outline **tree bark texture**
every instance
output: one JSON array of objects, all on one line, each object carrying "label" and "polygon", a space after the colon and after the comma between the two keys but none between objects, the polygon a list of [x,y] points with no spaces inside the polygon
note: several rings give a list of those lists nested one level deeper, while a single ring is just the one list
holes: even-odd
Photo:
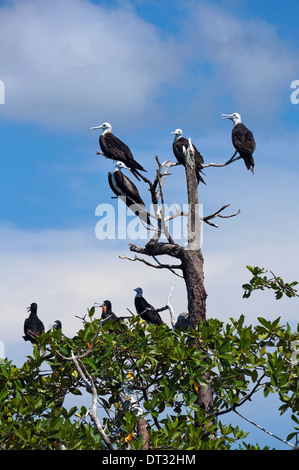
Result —
[{"label": "tree bark texture", "polygon": [[182,263],[182,269],[187,291],[189,319],[189,327],[194,328],[197,323],[206,320],[206,292],[204,286],[204,275],[203,264],[204,262],[201,250],[201,231],[202,221],[199,212],[198,189],[194,156],[192,152],[192,147],[189,145],[187,152],[186,163],[186,175],[188,202],[188,241],[187,245],[183,250],[181,259]]},{"label": "tree bark texture", "polygon": [[[201,228],[202,220],[200,219],[199,210],[198,189],[196,176],[194,156],[190,143],[187,150],[186,165],[186,178],[189,210],[188,229],[188,244],[183,250],[181,259],[182,263],[182,269],[187,291],[188,303],[188,320],[189,328],[195,328],[197,323],[206,321],[206,300],[207,296],[204,285],[204,262],[201,250]],[[196,402],[205,412],[206,417],[213,413],[213,396],[211,388],[208,385],[200,387],[197,393],[197,398]],[[204,378],[208,383],[210,378],[210,374],[206,371]],[[200,349],[200,343],[196,346]]]},{"label": "tree bark texture", "polygon": [[[198,196],[198,187],[196,175],[196,171],[193,148],[190,142],[187,150],[185,170],[186,175],[188,202],[188,240],[186,246],[181,246],[175,243],[169,237],[166,243],[159,241],[159,237],[153,238],[142,248],[132,244],[130,246],[131,251],[149,256],[155,256],[166,255],[180,260],[182,264],[177,266],[182,272],[186,287],[188,304],[188,325],[190,329],[195,329],[198,323],[206,320],[206,300],[207,296],[204,285],[204,262],[201,250],[201,229],[203,221],[200,216]],[[204,409],[207,416],[211,415],[213,411],[213,397],[211,388],[207,385],[198,390],[196,403]],[[204,378],[209,382],[209,375],[207,372]],[[200,349],[200,344],[195,345]]]}]

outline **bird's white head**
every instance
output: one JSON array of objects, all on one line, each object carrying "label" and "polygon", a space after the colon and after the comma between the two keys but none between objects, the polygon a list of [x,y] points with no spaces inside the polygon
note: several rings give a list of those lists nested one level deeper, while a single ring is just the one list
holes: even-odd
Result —
[{"label": "bird's white head", "polygon": [[112,131],[112,127],[110,123],[106,122],[105,122],[99,126],[89,128],[91,129],[89,130],[94,130],[101,129],[103,130],[103,134],[107,132],[111,132]]},{"label": "bird's white head", "polygon": [[239,124],[237,123],[241,123],[241,118],[240,114],[236,113],[234,113],[230,115],[224,114],[221,115],[223,119],[229,119],[233,121],[234,125]]},{"label": "bird's white head", "polygon": [[125,169],[130,171],[130,167],[129,169],[123,162],[119,161],[117,161],[116,165],[115,163],[114,171],[118,171],[122,169]]},{"label": "bird's white head", "polygon": [[137,297],[141,297],[143,293],[143,289],[140,287],[138,287],[133,290],[136,291],[136,295]]},{"label": "bird's white head", "polygon": [[175,141],[183,135],[183,131],[181,129],[177,129],[174,131],[170,133],[176,136],[175,137],[174,139]]}]

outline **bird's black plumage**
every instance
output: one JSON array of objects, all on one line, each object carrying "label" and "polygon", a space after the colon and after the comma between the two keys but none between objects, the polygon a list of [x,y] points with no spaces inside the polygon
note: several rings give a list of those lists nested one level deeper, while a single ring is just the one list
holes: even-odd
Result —
[{"label": "bird's black plumage", "polygon": [[30,341],[34,344],[37,343],[36,338],[40,336],[44,330],[45,330],[44,325],[37,315],[37,304],[33,302],[27,310],[31,312],[30,313],[29,317],[25,319],[24,326],[24,334],[23,339],[26,341]]},{"label": "bird's black plumage", "polygon": [[62,328],[62,324],[60,320],[57,320],[51,325],[50,326],[57,330],[63,329]]},{"label": "bird's black plumage", "polygon": [[240,156],[243,159],[247,169],[252,171],[253,174],[255,165],[254,161],[253,154],[256,148],[256,143],[253,134],[241,121],[241,117],[238,113],[234,113],[231,115],[222,115],[222,117],[232,120],[234,124],[234,127],[232,131],[232,142],[235,149],[237,154],[238,152]]},{"label": "bird's black plumage", "polygon": [[101,316],[102,320],[112,321],[114,323],[119,321],[119,319],[116,314],[112,311],[112,306],[111,301],[108,300],[104,300],[102,304],[100,305],[102,308],[102,312]]},{"label": "bird's black plumage", "polygon": [[187,312],[184,312],[180,314],[179,315],[176,322],[176,323],[174,327],[175,331],[182,330],[187,330],[189,325],[188,320],[188,316],[189,316]]},{"label": "bird's black plumage", "polygon": [[[189,143],[189,141],[181,134],[183,134],[180,129],[176,129],[172,134],[176,134],[173,143],[173,152],[178,162],[184,166],[186,165],[186,153]],[[202,165],[204,161],[203,157],[193,143],[192,144],[194,151],[194,157],[195,161],[196,171],[197,183],[201,182],[206,184],[201,175],[202,169],[203,169]]]},{"label": "bird's black plumage", "polygon": [[141,197],[137,188],[133,182],[125,175],[121,171],[122,168],[128,168],[121,162],[118,161],[112,174],[110,171],[108,174],[108,180],[110,187],[114,193],[119,197],[120,196],[125,198],[124,201],[127,206],[142,220],[148,225],[151,225],[150,218],[148,213],[145,208],[145,204]]},{"label": "bird's black plumage", "polygon": [[154,308],[151,304],[149,304],[143,296],[143,292],[142,288],[138,287],[139,288],[133,289],[136,291],[136,295],[134,301],[136,310],[138,315],[149,324],[155,324],[160,325],[164,323],[161,318],[159,314]]},{"label": "bird's black plumage", "polygon": [[255,150],[256,144],[252,133],[243,123],[239,123],[234,126],[232,133],[232,142],[235,148],[238,152],[241,157],[244,161],[247,169],[254,172],[254,163],[253,154]]},{"label": "bird's black plumage", "polygon": [[105,157],[116,161],[120,161],[124,163],[132,172],[138,179],[138,171],[146,171],[134,158],[132,153],[129,147],[112,133],[112,126],[108,123],[104,123],[100,126],[96,127],[92,127],[91,129],[103,129],[104,133],[100,135],[99,140],[100,147]]}]

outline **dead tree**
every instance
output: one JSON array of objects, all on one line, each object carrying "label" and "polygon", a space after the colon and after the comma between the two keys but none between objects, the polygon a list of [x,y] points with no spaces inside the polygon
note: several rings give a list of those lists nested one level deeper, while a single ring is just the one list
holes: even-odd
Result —
[{"label": "dead tree", "polygon": [[[164,205],[163,186],[166,180],[170,175],[169,170],[178,164],[167,161],[161,164],[156,156],[158,166],[156,176],[153,182],[141,175],[142,179],[149,185],[154,212],[154,216],[158,222],[158,226],[150,240],[142,247],[130,243],[130,251],[136,253],[135,257],[121,256],[132,261],[139,261],[157,269],[167,269],[184,279],[186,287],[188,306],[188,328],[196,328],[196,324],[202,321],[206,321],[206,300],[207,296],[204,285],[204,261],[201,249],[201,227],[203,223],[218,227],[212,220],[218,217],[227,218],[235,216],[240,212],[225,216],[221,214],[229,205],[224,205],[217,212],[201,218],[199,211],[198,188],[192,143],[189,138],[189,145],[186,151],[186,163],[185,167],[188,202],[188,212],[184,213],[178,209],[176,213],[168,217],[165,216]],[[187,243],[183,246],[175,243],[169,231],[167,223],[176,217],[188,217],[188,236]],[[207,415],[212,414],[213,404],[212,390],[208,386],[199,388],[197,402],[205,411]],[[179,261],[174,264],[161,263],[158,258],[163,255]],[[154,262],[150,262],[136,255],[144,255],[152,258]],[[211,164],[205,166],[226,166],[230,161],[221,165]],[[166,241],[161,240],[162,233],[165,237]],[[209,383],[208,374],[205,378]]]},{"label": "dead tree", "polygon": [[[203,223],[218,227],[212,220],[218,217],[225,218],[233,217],[239,213],[225,216],[221,214],[229,205],[224,205],[219,210],[212,214],[204,217],[200,217],[199,208],[198,192],[193,149],[191,139],[186,153],[186,164],[185,169],[188,200],[188,212],[184,213],[178,209],[176,213],[166,218],[164,211],[164,205],[163,186],[166,180],[170,175],[169,170],[178,164],[170,161],[160,163],[157,156],[156,160],[158,165],[156,176],[153,182],[141,175],[143,180],[149,185],[153,207],[155,212],[154,216],[158,221],[158,226],[150,240],[142,247],[129,243],[130,251],[140,255],[145,255],[152,258],[155,264],[137,256],[131,258],[125,255],[120,257],[134,261],[140,261],[151,267],[158,269],[168,269],[178,276],[183,278],[185,282],[188,302],[188,323],[190,328],[194,328],[198,322],[206,320],[206,293],[204,285],[204,271],[203,266],[204,262],[201,250],[201,227]],[[188,239],[185,246],[175,243],[169,231],[167,223],[177,217],[188,217]],[[163,255],[180,261],[175,264],[169,264],[161,263],[157,258]],[[161,240],[162,233],[165,237],[166,241]]]}]

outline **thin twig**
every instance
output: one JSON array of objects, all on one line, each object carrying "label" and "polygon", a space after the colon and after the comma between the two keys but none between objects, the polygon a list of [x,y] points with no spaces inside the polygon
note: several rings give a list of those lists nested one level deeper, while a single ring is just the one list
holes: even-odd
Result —
[{"label": "thin twig", "polygon": [[291,287],[284,284],[278,279],[272,271],[270,271],[272,275],[277,283],[282,289],[283,291],[287,291],[291,293],[294,296],[299,297],[299,294],[296,293],[296,290]]},{"label": "thin twig", "polygon": [[235,408],[241,406],[248,400],[252,397],[252,395],[265,386],[267,384],[261,384],[261,382],[265,376],[265,374],[262,374],[262,375],[258,380],[256,384],[250,392],[238,402],[236,403],[235,403],[225,410],[214,413],[214,416],[217,417],[221,415],[226,414],[232,411],[235,411]]},{"label": "thin twig", "polygon": [[122,255],[118,257],[121,259],[126,259],[130,261],[138,261],[143,263],[150,267],[152,267],[156,269],[166,269],[170,270],[173,274],[179,277],[184,277],[173,270],[177,269],[182,269],[181,265],[171,265],[163,264],[154,256],[152,256],[155,260],[157,262],[157,266],[151,263],[146,260],[135,255],[134,258],[132,258],[126,255]]},{"label": "thin twig", "polygon": [[239,209],[235,214],[225,215],[219,214],[228,207],[231,205],[229,204],[222,206],[219,210],[212,214],[208,216],[203,217],[202,220],[206,223],[217,228],[219,226],[213,223],[209,221],[217,217],[222,218],[231,218],[236,216],[241,213]]},{"label": "thin twig", "polygon": [[[75,356],[72,351],[72,360],[78,373],[86,386],[91,389],[92,395],[92,408],[90,414],[90,416],[104,442],[109,450],[115,450],[112,443],[106,434],[97,415],[97,408],[98,396],[96,388],[92,377],[87,371],[83,364],[79,365],[79,358]],[[83,370],[81,366],[85,369]],[[87,379],[86,377],[87,374]]]},{"label": "thin twig", "polygon": [[275,435],[269,431],[265,429],[256,423],[247,418],[240,413],[238,412],[234,409],[233,411],[239,416],[251,424],[255,426],[259,429],[263,431],[273,437],[288,445],[293,448],[295,447],[294,445],[287,441]]},{"label": "thin twig", "polygon": [[206,164],[202,164],[203,169],[204,168],[213,167],[223,167],[228,165],[242,158],[239,156],[235,158],[237,151],[236,151],[232,157],[227,161],[224,163],[219,164],[211,162],[211,163]]},{"label": "thin twig", "polygon": [[175,325],[174,314],[174,310],[170,302],[172,294],[173,294],[174,289],[176,281],[177,280],[175,280],[168,297],[167,304],[169,310],[171,323],[173,330],[174,330]]}]

